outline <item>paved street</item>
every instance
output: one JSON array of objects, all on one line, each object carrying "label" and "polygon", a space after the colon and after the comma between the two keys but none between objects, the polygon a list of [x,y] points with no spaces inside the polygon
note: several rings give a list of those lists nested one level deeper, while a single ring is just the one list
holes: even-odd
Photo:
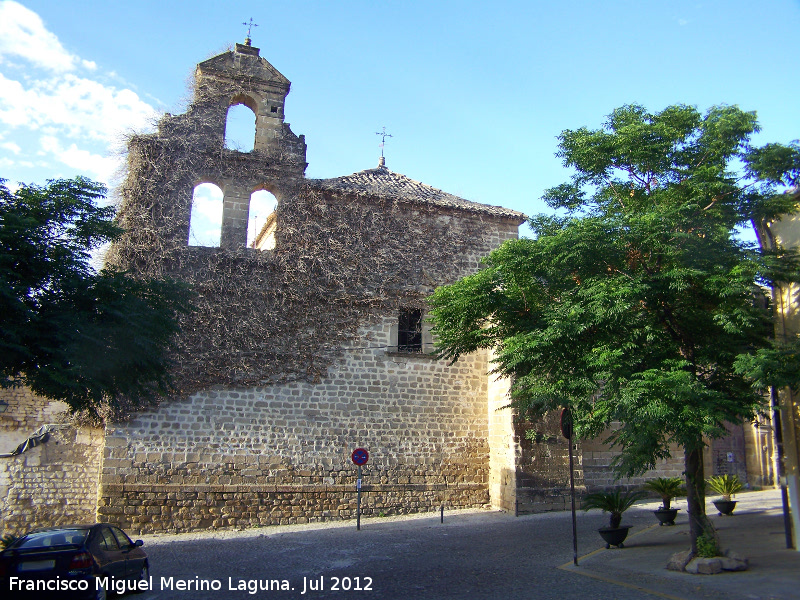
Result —
[{"label": "paved street", "polygon": [[[420,600],[429,599],[548,599],[788,600],[795,597],[800,578],[800,552],[786,550],[779,489],[739,494],[735,517],[719,517],[707,506],[724,546],[750,558],[750,571],[707,576],[665,571],[664,566],[669,555],[689,547],[685,499],[674,503],[680,510],[677,526],[658,528],[651,512],[659,503],[639,504],[624,514],[623,523],[634,526],[624,548],[597,551],[603,545],[595,529],[606,524],[607,516],[595,511],[578,513],[579,567],[573,568],[570,513],[549,513],[516,518],[496,511],[446,512],[444,525],[436,514],[363,520],[361,532],[351,523],[266,528],[259,530],[153,536],[143,538],[151,560],[152,590],[130,598],[199,600],[261,598]],[[202,584],[212,584],[219,589],[197,591]],[[258,583],[274,587],[268,591],[258,591]]]},{"label": "paved street", "polygon": [[[494,512],[445,513],[445,523],[440,525],[438,513],[402,520],[373,519],[362,521],[362,531],[356,531],[355,523],[342,527],[303,530],[286,528],[204,535],[202,539],[191,539],[186,535],[145,537],[145,548],[150,555],[153,590],[136,597],[144,599],[299,598],[382,599],[534,599],[595,598],[638,599],[656,597],[555,568],[572,560],[571,522],[569,512],[516,517]],[[602,546],[596,528],[606,523],[606,517],[597,511],[579,514],[579,554],[585,554]],[[653,514],[643,509],[631,509],[623,520],[637,531],[653,525]],[[253,585],[254,580],[278,580],[295,589],[251,592],[246,589],[231,591],[229,587]],[[179,579],[194,587],[201,580],[218,580],[219,591],[178,591]],[[171,576],[173,589],[165,589]]]}]

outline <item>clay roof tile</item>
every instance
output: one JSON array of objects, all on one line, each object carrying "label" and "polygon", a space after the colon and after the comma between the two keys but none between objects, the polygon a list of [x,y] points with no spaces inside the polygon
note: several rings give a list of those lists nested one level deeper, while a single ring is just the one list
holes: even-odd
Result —
[{"label": "clay roof tile", "polygon": [[404,175],[391,171],[385,167],[379,167],[358,172],[351,175],[334,178],[307,180],[313,188],[334,192],[345,193],[358,196],[371,196],[411,203],[419,203],[450,208],[516,220],[521,224],[526,218],[523,213],[502,207],[483,204],[467,200],[414,180]]}]

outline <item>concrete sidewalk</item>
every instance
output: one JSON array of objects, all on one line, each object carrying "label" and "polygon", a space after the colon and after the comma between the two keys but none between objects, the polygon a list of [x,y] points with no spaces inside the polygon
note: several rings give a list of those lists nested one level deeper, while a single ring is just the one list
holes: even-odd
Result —
[{"label": "concrete sidewalk", "polygon": [[706,510],[718,531],[723,549],[729,549],[749,559],[749,570],[741,572],[725,572],[714,575],[694,575],[666,570],[667,561],[672,554],[689,548],[688,520],[685,501],[673,505],[681,509],[675,526],[665,527],[653,526],[628,537],[622,549],[602,549],[579,558],[577,568],[571,562],[559,568],[661,597],[681,600],[700,599],[794,600],[800,598],[800,552],[786,548],[780,490],[739,493],[735,498],[738,502],[732,517],[719,516],[709,500]]}]

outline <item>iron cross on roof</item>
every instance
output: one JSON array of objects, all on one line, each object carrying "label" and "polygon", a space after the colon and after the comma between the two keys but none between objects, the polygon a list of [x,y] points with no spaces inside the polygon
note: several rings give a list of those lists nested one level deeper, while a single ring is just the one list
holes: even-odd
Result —
[{"label": "iron cross on roof", "polygon": [[245,40],[245,45],[250,46],[251,44],[251,33],[252,27],[256,27],[259,25],[254,23],[252,17],[251,17],[248,22],[243,22],[242,25],[248,26],[248,28]]},{"label": "iron cross on roof", "polygon": [[382,159],[384,157],[384,153],[383,149],[385,144],[385,141],[386,137],[394,137],[390,134],[386,133],[386,130],[385,125],[382,129],[382,132],[376,132],[376,135],[378,135],[382,136],[381,144],[380,145],[381,151],[381,155]]}]

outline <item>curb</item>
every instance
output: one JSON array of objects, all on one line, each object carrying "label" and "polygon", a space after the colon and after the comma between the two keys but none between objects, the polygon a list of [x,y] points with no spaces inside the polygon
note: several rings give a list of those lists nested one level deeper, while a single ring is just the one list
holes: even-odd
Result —
[{"label": "curb", "polygon": [[[588,571],[583,571],[579,570],[579,566],[574,565],[571,561],[557,567],[557,569],[580,575],[634,590],[670,600],[687,600],[686,598],[664,593],[641,586],[621,581],[602,575]],[[597,554],[610,551],[605,548],[600,548],[578,558],[578,562]],[[634,538],[642,535],[660,526],[656,524],[648,527],[629,537]]]}]

